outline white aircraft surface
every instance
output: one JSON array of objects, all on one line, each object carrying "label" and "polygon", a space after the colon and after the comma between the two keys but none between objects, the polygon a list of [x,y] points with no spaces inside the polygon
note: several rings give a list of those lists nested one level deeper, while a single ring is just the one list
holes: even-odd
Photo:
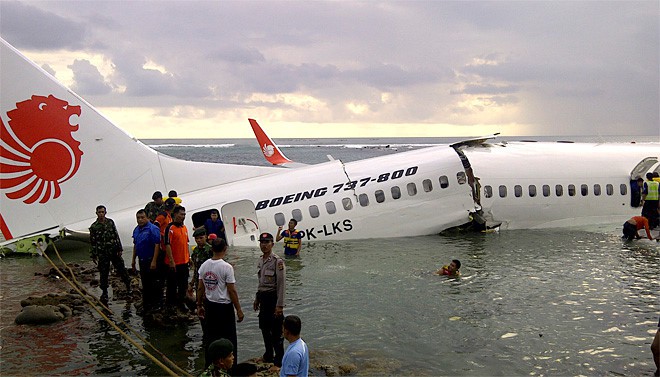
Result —
[{"label": "white aircraft surface", "polygon": [[[435,234],[450,228],[467,224],[476,216],[485,226],[496,225],[510,229],[523,229],[623,222],[642,210],[631,206],[630,179],[658,168],[659,144],[486,143],[484,138],[456,144],[432,147],[347,163],[337,159],[314,165],[293,164],[294,169],[182,161],[156,152],[118,128],[82,98],[68,89],[2,39],[0,58],[1,75],[0,230],[4,239],[0,245],[21,248],[38,239],[58,237],[66,232],[86,232],[95,218],[95,206],[103,204],[116,224],[124,244],[130,244],[136,211],[144,207],[154,191],[176,189],[186,209],[188,230],[203,223],[213,209],[219,210],[226,229],[228,244],[236,246],[255,246],[260,232],[274,232],[291,218],[297,219],[307,241],[397,237]],[[280,152],[274,144],[260,144],[265,154]],[[284,157],[278,164],[293,163]]]}]

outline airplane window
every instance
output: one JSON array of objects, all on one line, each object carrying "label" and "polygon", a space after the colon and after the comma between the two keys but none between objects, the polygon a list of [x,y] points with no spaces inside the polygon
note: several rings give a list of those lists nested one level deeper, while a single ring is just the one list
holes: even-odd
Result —
[{"label": "airplane window", "polygon": [[484,185],[484,194],[485,198],[491,198],[493,196],[492,187],[490,185],[486,185],[485,187]]},{"label": "airplane window", "polygon": [[627,195],[627,186],[626,184],[622,184],[621,183],[620,188],[621,195]]},{"label": "airplane window", "polygon": [[522,187],[519,185],[515,185],[514,188],[514,195],[517,197],[521,197],[522,195]]},{"label": "airplane window", "polygon": [[530,198],[531,197],[535,197],[537,193],[537,190],[535,185],[529,185],[528,189]]},{"label": "airplane window", "polygon": [[568,195],[571,196],[575,196],[576,192],[576,189],[574,185],[573,184],[569,184],[571,185],[568,185]]},{"label": "airplane window", "polygon": [[401,196],[401,191],[399,187],[397,186],[393,186],[391,189],[392,198],[395,199],[399,199]]},{"label": "airplane window", "polygon": [[459,184],[464,184],[468,181],[467,180],[465,172],[461,171],[457,173],[457,179]]},{"label": "airplane window", "polygon": [[543,196],[546,197],[550,196],[550,186],[548,185],[544,185],[542,186]]},{"label": "airplane window", "polygon": [[501,198],[505,198],[507,195],[507,190],[506,186],[502,185],[500,185],[499,188],[499,195]]},{"label": "airplane window", "polygon": [[443,188],[443,189],[448,187],[449,185],[449,181],[447,176],[444,175],[439,178],[440,187]]},{"label": "airplane window", "polygon": [[353,206],[351,198],[346,197],[342,199],[343,208],[346,210],[350,210],[354,207]]},{"label": "airplane window", "polygon": [[613,185],[611,184],[607,184],[606,187],[606,192],[608,196],[612,196],[613,194]]},{"label": "airplane window", "polygon": [[417,189],[415,183],[411,183],[413,182],[407,184],[407,189],[409,196],[415,196],[417,193]]},{"label": "airplane window", "polygon": [[334,202],[333,201],[329,201],[325,203],[326,210],[328,214],[332,214],[336,213],[336,207]]},{"label": "airplane window", "polygon": [[377,190],[375,193],[376,202],[381,203],[385,201],[385,195],[383,191],[381,190]]},{"label": "airplane window", "polygon": [[320,216],[320,212],[319,209],[317,205],[311,205],[309,208],[309,212],[311,217],[314,218],[316,218]]},{"label": "airplane window", "polygon": [[284,226],[285,222],[286,224],[286,219],[283,213],[276,213],[274,217],[275,221],[277,226]]},{"label": "airplane window", "polygon": [[365,193],[359,195],[358,200],[361,206],[364,207],[368,206],[369,204],[369,200],[367,194],[363,194]]},{"label": "airplane window", "polygon": [[302,215],[302,211],[299,209],[296,209],[292,210],[292,218],[296,220],[298,222],[302,221],[303,217]]},{"label": "airplane window", "polygon": [[556,196],[561,197],[563,194],[563,186],[561,185],[556,185],[555,189],[556,193]]},{"label": "airplane window", "polygon": [[601,188],[600,184],[594,184],[594,195],[599,196],[601,195]]},{"label": "airplane window", "polygon": [[425,192],[429,192],[432,191],[432,185],[431,180],[427,179],[426,178],[423,182],[423,188]]},{"label": "airplane window", "polygon": [[581,195],[583,196],[587,196],[588,194],[588,185],[584,184],[582,184],[581,187]]}]

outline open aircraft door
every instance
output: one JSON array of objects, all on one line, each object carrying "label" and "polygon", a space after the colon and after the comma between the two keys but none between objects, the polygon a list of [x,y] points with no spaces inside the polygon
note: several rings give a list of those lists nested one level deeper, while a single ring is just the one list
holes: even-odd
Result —
[{"label": "open aircraft door", "polygon": [[221,216],[225,223],[225,232],[228,245],[237,246],[253,247],[257,245],[259,235],[261,232],[259,226],[254,203],[248,199],[224,204],[221,209]]},{"label": "open aircraft door", "polygon": [[646,172],[652,172],[660,170],[660,164],[658,164],[658,157],[648,157],[640,161],[636,167],[631,171],[630,180],[634,180],[638,177],[645,179]]}]

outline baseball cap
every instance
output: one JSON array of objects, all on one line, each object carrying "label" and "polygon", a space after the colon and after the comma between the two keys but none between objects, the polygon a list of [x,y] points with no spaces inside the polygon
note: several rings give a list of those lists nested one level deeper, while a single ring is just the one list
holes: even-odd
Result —
[{"label": "baseball cap", "polygon": [[259,237],[259,241],[273,241],[273,236],[269,233],[261,233]]}]

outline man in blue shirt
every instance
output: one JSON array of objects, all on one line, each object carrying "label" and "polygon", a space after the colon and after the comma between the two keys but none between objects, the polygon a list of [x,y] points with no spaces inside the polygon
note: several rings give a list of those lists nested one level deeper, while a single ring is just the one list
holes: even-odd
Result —
[{"label": "man in blue shirt", "polygon": [[142,283],[143,311],[145,314],[155,309],[162,298],[162,291],[157,287],[156,274],[157,261],[154,256],[160,246],[160,232],[159,227],[150,222],[145,210],[140,210],[136,213],[137,225],[133,233],[133,239],[134,245],[132,259],[132,267],[135,272],[136,266],[136,258],[139,258],[139,270]]},{"label": "man in blue shirt", "polygon": [[309,372],[309,351],[307,346],[300,336],[301,328],[301,322],[300,318],[294,315],[290,315],[284,318],[283,327],[283,335],[290,344],[284,354],[280,371],[280,377],[294,376],[299,377],[307,377]]},{"label": "man in blue shirt", "polygon": [[220,218],[218,210],[214,209],[210,213],[210,218],[206,220],[204,226],[207,235],[216,234],[216,236],[225,240],[226,242],[225,228],[221,218]]}]

